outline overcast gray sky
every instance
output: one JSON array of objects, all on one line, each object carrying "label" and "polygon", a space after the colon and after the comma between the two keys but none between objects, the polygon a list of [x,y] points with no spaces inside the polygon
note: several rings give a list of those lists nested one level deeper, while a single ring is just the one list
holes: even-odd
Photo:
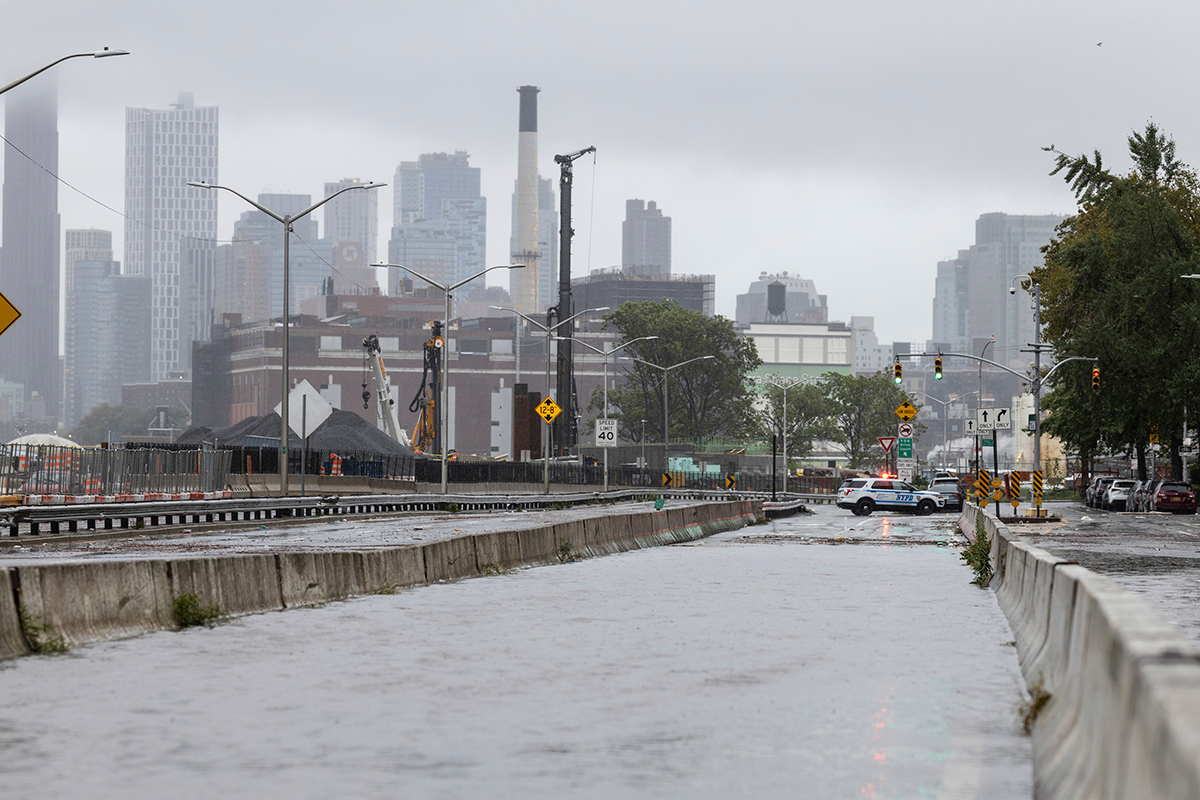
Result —
[{"label": "overcast gray sky", "polygon": [[[829,297],[831,320],[873,315],[882,341],[929,338],[935,264],[973,242],[975,218],[983,212],[1069,213],[1075,203],[1040,147],[1051,144],[1071,153],[1102,149],[1111,165],[1126,169],[1125,136],[1152,117],[1177,139],[1182,160],[1196,164],[1197,6],[1161,2],[889,2],[885,1],[707,3],[612,1],[574,4],[542,1],[413,3],[378,0],[183,3],[158,0],[0,0],[0,84],[65,54],[109,47],[130,50],[129,58],[68,62],[56,68],[60,97],[60,173],[64,179],[115,208],[123,209],[124,107],[167,108],[182,90],[194,92],[197,104],[221,106],[220,181],[251,196],[263,191],[322,194],[323,182],[349,176],[390,183],[397,164],[424,152],[468,150],[489,201],[488,262],[506,263],[517,152],[518,84],[539,85],[540,172],[558,179],[552,155],[596,145],[599,158],[576,162],[575,273],[619,264],[625,198],[654,199],[673,220],[674,271],[717,274],[717,312],[733,316],[735,298],[761,270],[798,272]],[[121,235],[122,218],[63,187],[59,191],[63,227],[101,227]],[[245,209],[235,197],[220,198],[221,238]],[[380,191],[381,255],[391,219],[391,186]]]}]

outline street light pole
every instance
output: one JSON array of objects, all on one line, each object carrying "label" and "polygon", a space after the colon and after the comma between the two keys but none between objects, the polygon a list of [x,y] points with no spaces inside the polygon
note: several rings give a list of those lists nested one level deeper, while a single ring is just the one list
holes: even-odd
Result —
[{"label": "street light pole", "polygon": [[400,264],[377,263],[374,267],[397,268],[401,269],[444,293],[445,297],[445,309],[443,333],[446,344],[442,362],[441,437],[442,448],[441,489],[442,494],[448,494],[449,427],[449,389],[448,370],[450,358],[449,347],[449,339],[452,293],[458,288],[494,270],[501,269],[524,269],[526,264],[514,264],[498,265],[487,268],[465,279],[449,285],[443,285],[414,270]]},{"label": "street light pole", "polygon": [[[546,388],[545,397],[550,398],[550,343],[557,329],[586,314],[610,310],[609,307],[594,308],[581,311],[551,326],[545,324],[513,308],[498,306],[490,306],[491,309],[511,312],[545,332],[546,336]],[[544,494],[550,494],[550,470],[549,466],[550,444],[549,433],[552,429],[552,425],[548,430],[543,442],[544,480]]]},{"label": "street light pole", "polygon": [[1042,347],[1040,336],[1040,284],[1034,281],[1028,274],[1015,276],[1009,288],[1015,293],[1015,285],[1019,280],[1023,289],[1031,293],[1033,301],[1034,342],[1032,346],[1034,354],[1034,371],[1032,384],[1034,397],[1034,472],[1041,472],[1041,431],[1040,400],[1042,376],[1040,370],[1040,358]]},{"label": "street light pole", "polygon": [[60,58],[0,88],[0,94],[3,94],[62,62],[70,59],[84,57],[100,58],[129,55],[129,51],[119,50],[112,50],[107,47],[100,51],[71,54]]},{"label": "street light pole", "polygon": [[758,380],[781,389],[783,393],[783,419],[780,427],[782,439],[782,451],[785,477],[784,486],[785,494],[787,490],[787,478],[789,474],[787,440],[787,415],[786,410],[788,389],[801,384],[801,380],[795,377],[763,375]]},{"label": "street light pole", "polygon": [[951,404],[977,393],[975,391],[944,401],[934,397],[922,391],[917,390],[913,393],[919,394],[925,397],[929,400],[940,403],[943,407],[943,434],[942,465],[946,467],[947,441],[947,426],[948,408]]},{"label": "street light pole", "polygon": [[629,359],[657,369],[663,372],[663,434],[665,469],[669,469],[669,416],[668,412],[669,406],[669,373],[673,370],[698,361],[714,359],[714,355],[707,355],[697,357],[666,367],[641,359],[631,357]]},{"label": "street light pole", "polygon": [[289,343],[290,335],[290,301],[289,244],[293,221],[301,219],[343,193],[354,190],[377,189],[386,185],[377,183],[357,184],[345,187],[298,213],[290,215],[281,215],[227,186],[212,184],[202,181],[188,181],[187,186],[203,189],[221,189],[237,196],[284,226],[282,320],[283,324],[282,339],[281,438],[279,454],[280,494],[286,497],[289,493],[288,462],[289,399],[290,387]]},{"label": "street light pole", "polygon": [[[651,335],[631,340],[609,350],[605,351],[581,340],[576,340],[574,342],[602,355],[603,359],[603,417],[608,420],[608,356],[637,342],[659,339],[658,335]],[[609,487],[609,464],[608,447],[604,447],[603,452],[604,457],[603,472],[604,483],[602,491],[607,492]],[[560,339],[566,337],[555,337]]]}]

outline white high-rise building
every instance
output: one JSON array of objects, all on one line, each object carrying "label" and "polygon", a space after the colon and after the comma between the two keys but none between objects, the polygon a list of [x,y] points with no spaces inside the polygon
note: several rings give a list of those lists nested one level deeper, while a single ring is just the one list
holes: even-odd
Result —
[{"label": "white high-rise building", "polygon": [[[480,168],[469,166],[469,155],[464,150],[452,153],[424,153],[414,162],[402,162],[396,171],[394,182],[396,186],[391,236],[389,242],[389,261],[413,268],[433,279],[450,283],[463,280],[485,269],[486,233],[486,199],[480,195]],[[388,277],[390,294],[406,276],[393,269]],[[421,267],[409,262],[416,258],[414,247],[421,252]],[[431,243],[436,253],[428,250]],[[435,272],[444,278],[434,278]]]},{"label": "white high-rise building", "polygon": [[219,119],[217,106],[195,107],[191,93],[181,93],[178,103],[166,110],[126,108],[125,274],[151,277],[151,380],[162,381],[172,373],[190,373],[192,341],[208,341],[214,300],[214,255],[217,232],[217,192],[187,186],[188,181],[218,182],[218,145]]},{"label": "white high-rise building", "polygon": [[87,261],[112,262],[112,233],[106,230],[92,229],[68,229],[65,233],[64,261],[65,265],[64,361],[63,384],[63,405],[62,418],[67,426],[73,427],[82,416],[77,397],[77,347],[75,272],[76,263]]},{"label": "white high-rise building", "polygon": [[[378,216],[378,191],[350,191],[323,206],[325,236],[334,243],[334,271],[335,291],[339,294],[366,294],[378,288],[377,275],[369,265],[377,262]],[[336,182],[326,182],[324,188],[325,198],[350,186],[363,185],[363,181],[357,178],[346,178]]]}]

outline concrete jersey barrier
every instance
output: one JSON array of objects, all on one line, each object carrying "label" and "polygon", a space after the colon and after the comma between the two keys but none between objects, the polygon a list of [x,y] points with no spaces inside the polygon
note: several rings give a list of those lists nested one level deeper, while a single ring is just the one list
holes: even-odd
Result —
[{"label": "concrete jersey barrier", "polygon": [[522,530],[459,536],[422,544],[366,551],[292,551],[280,553],[152,560],[99,561],[0,568],[0,658],[176,628],[175,599],[188,595],[225,616],[316,605],[351,596],[468,577],[514,567],[539,565],[700,538],[762,520],[761,501],[739,500],[621,515],[608,515]]},{"label": "concrete jersey barrier", "polygon": [[1107,578],[1018,540],[1004,524],[968,505],[959,521],[963,531],[973,538],[979,519],[990,539],[996,597],[1013,631],[1026,684],[1051,696],[1033,726],[1035,796],[1041,800],[1072,798],[1200,798],[1200,650],[1143,599]]}]

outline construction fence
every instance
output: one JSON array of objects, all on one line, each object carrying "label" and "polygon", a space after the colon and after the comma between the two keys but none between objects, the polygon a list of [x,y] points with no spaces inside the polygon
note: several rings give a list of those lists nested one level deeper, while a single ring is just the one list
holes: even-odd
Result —
[{"label": "construction fence", "polygon": [[0,494],[110,495],[127,494],[203,492],[219,491],[226,487],[230,470],[230,453],[226,450],[197,449],[131,448],[99,449],[44,445],[0,445]]}]

